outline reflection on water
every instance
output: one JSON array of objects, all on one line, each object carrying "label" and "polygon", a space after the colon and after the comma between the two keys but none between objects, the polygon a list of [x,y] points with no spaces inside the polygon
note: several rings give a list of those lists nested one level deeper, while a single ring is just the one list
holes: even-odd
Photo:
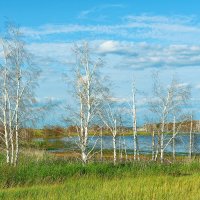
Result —
[{"label": "reflection on water", "polygon": [[[50,151],[57,152],[59,152],[66,151],[73,148],[76,149],[78,148],[78,144],[79,138],[74,136],[75,137],[67,137],[52,139],[46,139],[44,140],[50,143],[60,142],[63,142],[64,146],[63,148],[58,148]],[[107,150],[111,150],[113,148],[112,143],[112,136],[104,136],[103,135],[102,140],[100,136],[92,136],[94,137],[89,137],[88,144],[88,148],[92,148],[95,144],[95,150],[99,150],[101,147],[101,143],[102,141],[103,149]],[[176,145],[176,152],[182,154],[186,154],[188,153],[189,145],[189,135],[180,135],[175,138]],[[151,153],[152,136],[148,135],[150,136],[138,136],[138,140],[139,144],[140,152],[147,153]],[[117,137],[117,149],[121,148],[121,149],[125,147],[127,149],[127,153],[133,150],[133,136],[125,136],[123,137]],[[193,137],[194,144],[193,147],[193,152],[196,153],[200,153],[200,135],[199,133],[195,133]],[[165,152],[171,153],[172,151],[172,142],[166,147]],[[172,136],[170,135],[166,135],[165,138],[164,142],[166,145]],[[38,138],[33,140],[37,141],[42,141],[45,139],[40,138]],[[155,139],[157,142],[157,137]]]}]

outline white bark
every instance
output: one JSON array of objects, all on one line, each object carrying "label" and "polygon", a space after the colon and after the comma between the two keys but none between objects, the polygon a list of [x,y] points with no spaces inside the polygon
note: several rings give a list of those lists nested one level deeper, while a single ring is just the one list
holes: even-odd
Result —
[{"label": "white bark", "polygon": [[102,126],[100,130],[101,142],[101,149],[100,156],[102,162],[103,160],[103,135]]},{"label": "white bark", "polygon": [[160,152],[160,132],[158,135],[158,142],[156,147],[155,158],[154,156],[154,161],[157,161],[159,152]]},{"label": "white bark", "polygon": [[7,103],[7,70],[5,67],[4,74],[4,95],[3,93],[4,98],[3,117],[4,135],[5,137],[6,153],[6,162],[9,163],[10,163],[10,156],[9,141],[9,136],[7,126],[7,106],[8,108]]},{"label": "white bark", "polygon": [[152,160],[156,159],[155,158],[155,132],[153,129],[152,136]]},{"label": "white bark", "polygon": [[121,134],[120,134],[118,142],[119,146],[119,157],[121,163],[123,158],[123,153],[122,140]]},{"label": "white bark", "polygon": [[113,162],[115,166],[116,162],[116,156],[117,158],[116,151],[116,140],[117,130],[116,119],[114,119],[114,124],[113,137]]},{"label": "white bark", "polygon": [[132,104],[133,108],[132,106],[133,123],[133,135],[134,151],[134,160],[140,160],[139,153],[138,141],[137,132],[137,120],[136,105],[136,89],[134,84],[133,83],[132,94]]},{"label": "white bark", "polygon": [[189,158],[191,159],[192,158],[193,144],[192,131],[193,133],[193,119],[191,115],[190,129],[189,142]]},{"label": "white bark", "polygon": [[176,146],[175,142],[176,130],[176,119],[174,115],[173,120],[173,135],[172,146],[173,156],[173,160],[175,160],[176,155],[175,144]]}]

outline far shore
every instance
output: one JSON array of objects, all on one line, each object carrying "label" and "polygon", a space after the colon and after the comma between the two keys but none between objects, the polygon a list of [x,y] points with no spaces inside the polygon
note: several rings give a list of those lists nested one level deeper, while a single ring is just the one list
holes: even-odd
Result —
[{"label": "far shore", "polygon": [[[31,133],[31,138],[56,138],[67,137],[78,136],[78,133],[76,132],[68,132],[64,131],[58,132],[53,132],[53,130],[49,133],[42,129],[34,129],[32,135]],[[103,137],[104,136],[112,136],[112,133],[108,131],[104,130],[106,131],[102,131],[102,134],[100,131],[89,131],[89,136],[101,136],[101,133]],[[125,131],[119,131],[117,135],[118,136],[133,136],[133,131],[131,130]],[[148,136],[152,135],[152,132],[140,131],[138,131],[137,134],[141,136]],[[163,134],[167,135],[171,135],[174,133],[172,132],[166,132]],[[181,132],[177,134],[181,135],[179,134],[183,134],[185,135],[190,133],[188,132]],[[159,134],[155,132],[155,135],[157,135]]]}]

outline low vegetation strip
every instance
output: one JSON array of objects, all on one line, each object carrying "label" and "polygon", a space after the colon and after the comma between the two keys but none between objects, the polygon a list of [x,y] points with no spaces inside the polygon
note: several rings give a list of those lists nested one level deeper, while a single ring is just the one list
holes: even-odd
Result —
[{"label": "low vegetation strip", "polygon": [[[173,164],[162,164],[154,162],[144,161],[118,164],[115,166],[110,163],[88,163],[85,167],[79,162],[69,162],[69,160],[59,159],[47,154],[42,155],[38,154],[33,156],[24,155],[21,157],[21,161],[15,168],[7,166],[4,162],[0,162],[0,199],[4,200],[15,199],[36,199],[40,200],[45,199],[79,199],[83,200],[102,199],[129,199],[140,200],[153,199],[157,200],[168,199],[176,199],[199,200],[200,194],[200,165],[198,160],[186,163],[177,162]],[[0,161],[4,158],[1,156]]]},{"label": "low vegetation strip", "polygon": [[104,178],[97,176],[87,175],[89,176],[80,177],[78,180],[72,177],[66,180],[63,184],[39,185],[34,185],[30,187],[17,188],[7,189],[0,190],[0,197],[2,200],[21,199],[29,199],[40,200],[44,199],[53,200],[57,199],[70,200],[74,199],[89,200],[100,200],[109,199],[114,200],[118,199],[121,200],[125,199],[144,200],[165,200],[163,199],[172,200],[182,199],[193,200],[199,200],[200,194],[199,188],[200,186],[200,180],[198,176],[194,175],[188,177],[184,176],[180,177],[166,176],[158,176],[154,175],[150,176],[135,176],[121,178],[115,177],[109,179],[104,177]]},{"label": "low vegetation strip", "polygon": [[54,161],[48,160],[44,160],[36,162],[32,161],[28,163],[21,164],[15,168],[9,168],[3,164],[1,167],[0,184],[1,188],[10,188],[10,187],[27,185],[30,186],[36,184],[62,183],[69,178],[74,177],[78,179],[83,176],[84,177],[91,176],[105,178],[109,178],[122,177],[120,178],[129,177],[152,176],[154,175],[159,176],[171,176],[175,177],[184,176],[188,176],[196,174],[199,174],[200,168],[196,163],[186,164],[172,164],[170,165],[154,163],[141,163],[119,164],[115,166],[112,164],[106,163],[102,164],[94,163],[88,164],[87,166],[83,166],[79,163],[68,163],[64,161],[60,161],[58,160]]}]

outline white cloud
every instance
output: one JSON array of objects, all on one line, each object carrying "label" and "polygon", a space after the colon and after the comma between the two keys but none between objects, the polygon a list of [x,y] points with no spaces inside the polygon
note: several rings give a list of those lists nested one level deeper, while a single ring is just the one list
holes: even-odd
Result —
[{"label": "white cloud", "polygon": [[[103,5],[97,6],[87,10],[82,11],[78,16],[79,19],[85,19],[90,17],[91,19],[91,15],[95,13],[95,14],[98,13],[98,14],[102,12],[103,11],[110,9],[121,8],[125,7],[124,5],[120,4],[105,4]],[[102,15],[101,14],[99,18],[98,16],[98,19],[102,19]],[[97,18],[92,18],[93,20],[97,20]]]},{"label": "white cloud", "polygon": [[40,57],[43,64],[46,63],[45,65],[47,66],[53,62],[58,62],[64,64],[74,63],[73,62],[72,58],[71,60],[71,55],[72,47],[73,47],[72,43],[64,43],[60,42],[62,43],[34,43],[28,44],[28,46],[27,47],[29,51],[38,57]]},{"label": "white cloud", "polygon": [[[165,68],[192,67],[196,67],[200,66],[200,46],[196,45],[197,46],[191,45],[160,45],[144,43],[137,43],[122,41],[123,42],[115,41],[106,41],[101,43],[97,49],[97,53],[98,52],[103,55],[107,55],[107,57],[112,54],[113,58],[115,55],[115,59],[112,59],[112,63],[118,61],[114,64],[120,67],[125,66],[129,68],[141,69],[148,68]],[[121,58],[121,62],[119,64],[119,58]]]},{"label": "white cloud", "polygon": [[[22,30],[25,35],[37,38],[40,38],[44,36],[56,35],[61,34],[74,34],[83,32],[89,35],[95,35],[102,39],[108,36],[118,37],[123,40],[130,40],[128,39],[137,40],[142,40],[151,39],[157,41],[179,43],[199,43],[200,39],[200,27],[196,20],[194,16],[169,16],[171,17],[164,16],[142,15],[136,15],[134,16],[129,16],[123,17],[119,23],[114,24],[106,25],[101,22],[96,25],[64,24],[60,25],[49,24],[38,27],[37,28],[23,27]],[[93,11],[85,11],[85,15]]]},{"label": "white cloud", "polygon": [[[151,44],[143,42],[142,43],[138,42],[138,43],[123,41],[105,40],[93,40],[95,41],[90,41],[91,49],[98,57],[104,57],[105,62],[111,67],[115,67],[123,69],[135,69],[158,68],[169,68],[192,67],[200,67],[200,45],[163,45]],[[72,52],[73,43],[61,43],[33,43],[28,45],[28,49],[34,54],[37,55],[46,62],[46,65],[56,62],[66,66],[74,64],[74,58]]]},{"label": "white cloud", "polygon": [[102,43],[99,45],[99,50],[98,48],[99,52],[106,53],[111,53],[117,51],[115,50],[119,50],[120,46],[119,47],[119,42],[110,40],[108,41],[106,41]]}]

